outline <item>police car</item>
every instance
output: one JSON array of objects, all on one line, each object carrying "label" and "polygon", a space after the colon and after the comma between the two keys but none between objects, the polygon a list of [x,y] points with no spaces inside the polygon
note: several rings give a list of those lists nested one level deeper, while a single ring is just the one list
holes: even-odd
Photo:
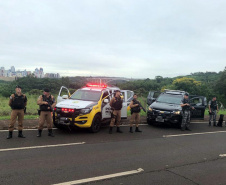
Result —
[{"label": "police car", "polygon": [[[147,99],[148,104],[147,119],[148,124],[151,124],[155,122],[163,123],[167,123],[168,122],[177,126],[180,127],[182,119],[182,108],[180,105],[184,97],[185,91],[175,90],[168,90],[166,89],[165,91],[161,93],[156,91],[155,92],[151,91],[149,93]],[[206,97],[202,96],[194,95],[189,95],[190,102],[191,104],[195,109],[191,111],[191,119],[204,119],[204,115],[207,104],[207,100]]]},{"label": "police car", "polygon": [[90,131],[94,133],[99,131],[102,124],[106,123],[110,123],[111,115],[112,111],[110,105],[110,101],[114,94],[114,90],[120,90],[123,98],[123,106],[121,111],[121,115],[122,119],[127,119],[127,108],[129,104],[133,97],[134,93],[133,91],[125,90],[121,90],[117,87],[108,87],[107,85],[91,84],[87,84],[86,86],[76,91],[71,95],[67,87],[62,86],[59,92],[57,99],[57,104],[54,110],[53,116],[53,120],[54,124],[57,128],[63,128],[65,125],[69,126],[73,126],[83,128],[89,128]]}]

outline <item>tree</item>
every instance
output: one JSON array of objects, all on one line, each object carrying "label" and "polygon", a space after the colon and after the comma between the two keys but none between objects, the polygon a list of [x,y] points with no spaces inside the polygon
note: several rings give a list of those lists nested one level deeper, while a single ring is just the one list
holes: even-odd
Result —
[{"label": "tree", "polygon": [[201,81],[200,83],[200,81],[196,81],[196,80],[192,78],[183,77],[181,78],[175,79],[173,82],[173,87],[177,90],[181,90],[186,91],[192,94],[200,94]]},{"label": "tree", "polygon": [[221,98],[220,99],[225,105],[226,103],[226,66],[220,77],[216,82],[215,87],[216,88],[214,88],[216,92],[218,92]]},{"label": "tree", "polygon": [[161,83],[162,82],[164,78],[161,76],[156,76],[155,78],[157,83]]}]

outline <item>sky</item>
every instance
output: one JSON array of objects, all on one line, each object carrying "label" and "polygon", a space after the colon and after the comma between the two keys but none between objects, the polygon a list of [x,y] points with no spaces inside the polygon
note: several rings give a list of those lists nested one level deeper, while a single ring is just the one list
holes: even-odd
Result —
[{"label": "sky", "polygon": [[44,67],[44,73],[60,73],[61,76],[107,76],[137,78],[155,78],[155,76],[172,77],[198,72],[214,71],[216,72],[223,71],[226,65],[226,0],[220,0],[110,0],[0,0],[0,65],[8,69],[14,65],[16,69],[32,71],[36,68]]}]

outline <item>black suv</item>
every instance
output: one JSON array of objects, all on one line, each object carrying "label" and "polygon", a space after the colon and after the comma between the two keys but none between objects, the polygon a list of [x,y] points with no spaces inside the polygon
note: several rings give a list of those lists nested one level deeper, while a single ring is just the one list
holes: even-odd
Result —
[{"label": "black suv", "polygon": [[[148,107],[147,116],[147,120],[148,124],[152,124],[154,122],[159,122],[163,123],[165,122],[169,122],[178,126],[182,125],[181,124],[182,118],[182,109],[180,105],[184,97],[185,91],[173,90],[166,90],[162,93],[154,91],[156,92],[154,92],[150,91],[147,98]],[[195,109],[191,111],[191,118],[200,119],[204,119],[204,115],[207,104],[207,102],[206,97],[202,96],[193,95],[189,95],[190,100],[191,104]]]}]

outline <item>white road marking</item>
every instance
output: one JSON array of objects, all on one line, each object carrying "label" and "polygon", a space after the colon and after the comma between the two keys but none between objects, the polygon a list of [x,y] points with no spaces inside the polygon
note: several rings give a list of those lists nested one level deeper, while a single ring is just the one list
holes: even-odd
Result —
[{"label": "white road marking", "polygon": [[90,182],[103,180],[117,177],[129,175],[135,174],[145,171],[141,168],[138,168],[140,169],[129,171],[123,172],[107,175],[95,177],[84,179],[72,181],[56,184],[53,185],[74,185],[79,184],[86,183]]},{"label": "white road marking", "polygon": [[58,147],[67,146],[78,145],[85,144],[85,142],[79,142],[77,143],[71,143],[63,144],[49,145],[36,146],[24,147],[16,148],[12,148],[0,149],[0,152],[8,151],[23,150],[32,149],[43,148]]},{"label": "white road marking", "polygon": [[226,157],[226,154],[221,154],[218,156],[222,157]]},{"label": "white road marking", "polygon": [[[23,129],[23,131],[38,131],[38,129]],[[0,132],[8,132],[8,130],[0,130]],[[53,128],[51,129],[56,130],[58,128]],[[14,132],[15,130],[15,132],[19,130],[15,129]],[[45,130],[49,130],[47,129],[42,129]]]},{"label": "white road marking", "polygon": [[185,134],[171,135],[163,135],[163,137],[178,137],[185,136],[198,135],[210,134],[219,133],[226,133],[226,131],[217,131],[213,132],[209,132],[195,133]]}]

